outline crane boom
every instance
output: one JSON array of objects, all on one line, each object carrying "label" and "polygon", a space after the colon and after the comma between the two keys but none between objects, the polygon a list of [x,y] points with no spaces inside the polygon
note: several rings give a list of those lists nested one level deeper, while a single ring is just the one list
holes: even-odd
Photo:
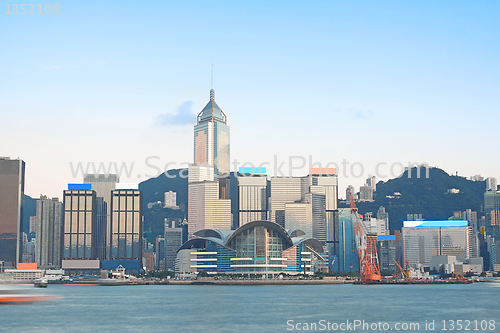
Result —
[{"label": "crane boom", "polygon": [[410,276],[408,272],[402,268],[398,261],[396,261],[393,257],[393,260],[398,268],[401,272],[406,278],[410,278]]},{"label": "crane boom", "polygon": [[349,192],[349,199],[351,210],[351,215],[353,219],[353,223],[360,262],[360,274],[362,283],[371,283],[375,281],[380,281],[381,277],[376,246],[376,236],[369,234],[366,226],[360,219],[358,215],[358,211],[353,198],[352,193]]}]

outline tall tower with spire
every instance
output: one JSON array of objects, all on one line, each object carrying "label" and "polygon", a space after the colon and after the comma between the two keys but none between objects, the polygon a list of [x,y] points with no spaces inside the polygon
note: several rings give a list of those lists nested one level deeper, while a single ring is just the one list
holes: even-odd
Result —
[{"label": "tall tower with spire", "polygon": [[231,203],[228,192],[230,144],[230,129],[227,123],[226,116],[215,101],[214,90],[211,89],[209,102],[197,116],[197,123],[194,127],[194,163],[189,166],[188,189],[188,232],[191,237],[197,231],[204,229],[212,229],[229,230],[231,226]]},{"label": "tall tower with spire", "polygon": [[197,123],[194,128],[194,163],[200,165],[212,168],[215,175],[220,175],[229,173],[230,159],[230,128],[227,124],[227,117],[215,101],[215,92],[211,88],[209,102],[197,116]]}]

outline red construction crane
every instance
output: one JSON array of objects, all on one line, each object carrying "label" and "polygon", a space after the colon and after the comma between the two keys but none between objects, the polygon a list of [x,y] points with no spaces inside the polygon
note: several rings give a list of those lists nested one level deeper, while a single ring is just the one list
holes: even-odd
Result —
[{"label": "red construction crane", "polygon": [[377,242],[377,236],[369,233],[365,225],[360,219],[356,205],[352,195],[349,191],[349,199],[355,234],[358,253],[360,261],[360,275],[362,283],[370,283],[381,280],[380,268],[379,267],[376,244]]}]

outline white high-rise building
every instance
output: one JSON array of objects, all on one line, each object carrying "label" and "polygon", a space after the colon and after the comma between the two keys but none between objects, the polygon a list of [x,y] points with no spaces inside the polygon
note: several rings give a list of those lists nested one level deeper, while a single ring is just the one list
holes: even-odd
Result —
[{"label": "white high-rise building", "polygon": [[373,201],[373,191],[372,187],[367,184],[366,184],[360,187],[359,200],[360,201]]},{"label": "white high-rise building", "polygon": [[164,203],[165,201],[164,207],[166,208],[170,208],[174,209],[178,208],[177,203],[176,194],[178,193],[171,191],[169,191],[164,193]]},{"label": "white high-rise building", "polygon": [[260,175],[252,176],[238,177],[238,219],[239,227],[249,222],[260,220],[267,220],[267,177]]},{"label": "white high-rise building", "polygon": [[204,181],[202,182],[194,182],[188,183],[188,220],[188,231],[190,235],[197,231],[204,229],[210,229],[231,230],[231,199],[219,199],[219,181]]},{"label": "white high-rise building", "polygon": [[404,260],[409,262],[410,266],[415,267],[419,265],[429,265],[433,256],[448,255],[452,255],[462,262],[469,258],[470,251],[469,232],[468,221],[456,220],[448,221],[407,221],[403,222],[402,232],[404,252]]},{"label": "white high-rise building", "polygon": [[486,185],[486,191],[497,191],[497,179],[493,177],[489,177],[485,179]]},{"label": "white high-rise building", "polygon": [[325,169],[320,177],[319,172],[312,171],[312,175],[303,177],[281,178],[271,178],[270,217],[271,222],[277,223],[287,229],[296,228],[302,229],[310,237],[314,237],[324,243],[328,241],[334,241],[334,236],[335,222],[337,213],[338,189],[336,176],[324,176],[328,174]]},{"label": "white high-rise building", "polygon": [[366,184],[371,187],[372,191],[375,192],[376,190],[376,180],[375,176],[373,176],[371,177],[366,179]]}]

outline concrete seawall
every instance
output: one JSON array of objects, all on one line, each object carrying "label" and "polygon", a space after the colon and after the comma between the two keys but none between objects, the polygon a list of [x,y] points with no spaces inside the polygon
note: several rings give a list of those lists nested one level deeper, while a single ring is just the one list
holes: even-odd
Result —
[{"label": "concrete seawall", "polygon": [[195,280],[170,280],[165,284],[176,285],[305,285],[334,284],[338,284],[353,283],[349,280],[347,281],[345,280],[210,280],[199,279]]}]

